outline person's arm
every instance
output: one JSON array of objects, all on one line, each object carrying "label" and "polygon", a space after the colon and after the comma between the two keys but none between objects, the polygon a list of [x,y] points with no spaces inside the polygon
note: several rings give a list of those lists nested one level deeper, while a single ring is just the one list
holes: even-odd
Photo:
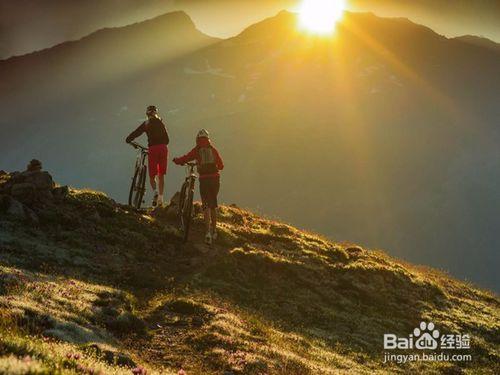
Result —
[{"label": "person's arm", "polygon": [[145,131],[145,125],[143,122],[138,128],[131,133],[129,135],[126,139],[126,143],[129,143],[136,139],[138,137],[142,135]]},{"label": "person's arm", "polygon": [[173,159],[174,163],[178,165],[182,165],[186,163],[196,159],[197,154],[197,150],[195,146],[190,152],[183,156],[176,158]]},{"label": "person's arm", "polygon": [[165,127],[166,135],[166,144],[168,145],[170,141],[169,135],[167,130]]},{"label": "person's arm", "polygon": [[162,125],[164,130],[165,130],[166,140],[166,145],[168,145],[170,141],[170,140],[167,128],[164,122],[160,119]]},{"label": "person's arm", "polygon": [[219,171],[224,169],[224,164],[222,159],[217,149],[213,148],[213,149],[215,153],[216,161],[216,165]]}]

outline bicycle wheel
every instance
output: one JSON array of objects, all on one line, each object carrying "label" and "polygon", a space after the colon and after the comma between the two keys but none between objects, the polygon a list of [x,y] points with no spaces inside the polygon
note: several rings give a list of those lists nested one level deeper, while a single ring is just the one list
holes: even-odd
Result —
[{"label": "bicycle wheel", "polygon": [[134,194],[136,190],[136,184],[139,176],[140,170],[141,169],[136,167],[130,188],[129,194],[128,203],[129,206],[133,206],[135,201],[134,198]]},{"label": "bicycle wheel", "polygon": [[183,229],[182,216],[184,205],[187,190],[189,185],[188,181],[185,181],[182,186],[181,189],[179,198],[179,202],[177,212],[178,223],[180,228]]},{"label": "bicycle wheel", "polygon": [[190,227],[192,219],[193,202],[194,194],[194,182],[191,182],[191,183],[187,192],[183,212],[183,219],[184,225],[183,238],[184,242],[187,242],[189,234]]},{"label": "bicycle wheel", "polygon": [[145,186],[147,170],[146,166],[141,166],[137,182],[134,200],[134,206],[136,209],[140,209],[143,202],[143,198],[145,193]]}]

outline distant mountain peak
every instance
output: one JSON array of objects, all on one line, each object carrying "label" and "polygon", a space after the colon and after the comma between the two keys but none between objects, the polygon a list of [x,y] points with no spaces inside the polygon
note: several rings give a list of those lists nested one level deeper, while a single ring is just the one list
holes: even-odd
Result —
[{"label": "distant mountain peak", "polygon": [[130,33],[132,35],[141,32],[143,33],[166,32],[175,27],[175,32],[187,32],[193,35],[198,34],[200,37],[215,40],[219,39],[210,37],[201,32],[187,13],[183,11],[176,11],[163,14],[159,16],[149,19],[124,26],[116,27],[106,27],[95,31],[79,39],[64,42],[48,48],[37,51],[24,55],[11,57],[5,60],[0,60],[4,62],[12,61],[25,58],[25,57],[48,53],[56,49],[64,48],[66,46],[98,39],[116,34]]},{"label": "distant mountain peak", "polygon": [[182,11],[176,11],[172,12],[169,12],[147,20],[138,22],[133,25],[140,24],[157,23],[168,22],[172,22],[177,21],[175,22],[183,23],[187,26],[196,28],[195,24],[191,18],[186,12]]}]

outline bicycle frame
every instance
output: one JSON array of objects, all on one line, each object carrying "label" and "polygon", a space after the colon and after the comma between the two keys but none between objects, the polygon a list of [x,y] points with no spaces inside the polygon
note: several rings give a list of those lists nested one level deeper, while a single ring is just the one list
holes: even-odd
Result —
[{"label": "bicycle frame", "polygon": [[193,180],[194,183],[198,177],[198,175],[194,170],[196,166],[196,163],[187,163],[186,166],[187,175],[185,179],[187,181]]},{"label": "bicycle frame", "polygon": [[198,177],[197,173],[195,171],[196,163],[187,163],[186,166],[187,175],[182,185],[180,197],[179,202],[178,212],[178,216],[180,228],[183,233],[183,238],[186,243],[189,234],[190,224],[192,219],[193,201],[195,182]]},{"label": "bicycle frame", "polygon": [[140,149],[137,154],[135,168],[139,168],[145,165],[146,163],[146,159],[148,155],[147,151]]},{"label": "bicycle frame", "polygon": [[135,165],[134,175],[131,186],[129,196],[129,205],[133,206],[138,209],[143,202],[143,198],[146,190],[145,183],[147,170],[146,163],[146,159],[148,155],[148,149],[135,142],[131,142],[131,145],[138,150]]}]

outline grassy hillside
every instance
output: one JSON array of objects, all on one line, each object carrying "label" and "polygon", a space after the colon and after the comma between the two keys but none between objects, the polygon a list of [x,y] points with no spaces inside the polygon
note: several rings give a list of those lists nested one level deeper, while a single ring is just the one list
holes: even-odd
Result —
[{"label": "grassy hillside", "polygon": [[[212,249],[202,245],[202,221],[196,216],[192,242],[181,244],[167,209],[154,212],[137,212],[116,203],[102,193],[85,190],[70,190],[67,195],[53,192],[54,200],[34,201],[24,206],[24,215],[14,215],[10,196],[0,190],[0,373],[37,374],[131,374],[179,373],[198,374],[294,374],[375,373],[499,373],[499,298],[493,294],[456,280],[434,270],[404,264],[378,251],[372,251],[349,244],[339,244],[275,221],[265,219],[236,207],[221,207],[220,239]],[[391,332],[406,336],[421,320],[434,321],[442,331],[471,334],[472,363],[444,363],[382,364],[382,335]],[[0,187],[12,177],[4,174]]]}]

